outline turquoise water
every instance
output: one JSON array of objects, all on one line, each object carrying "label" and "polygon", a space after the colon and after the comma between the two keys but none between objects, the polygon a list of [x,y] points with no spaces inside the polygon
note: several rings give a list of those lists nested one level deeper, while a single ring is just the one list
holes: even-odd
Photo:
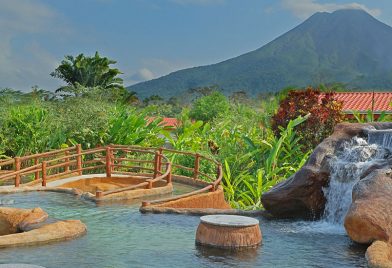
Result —
[{"label": "turquoise water", "polygon": [[141,214],[138,209],[140,203],[132,204],[115,204],[98,206],[94,203],[77,198],[71,195],[46,192],[32,192],[6,195],[0,196],[1,200],[9,201],[13,199],[13,204],[7,206],[27,208],[40,207],[47,211],[51,217],[62,219],[80,219],[87,225],[88,231],[87,235],[75,240],[40,246],[4,249],[0,249],[0,264],[7,263],[26,263],[44,266],[48,268],[61,267],[366,267],[364,256],[366,248],[352,243],[341,230],[329,229],[315,223],[280,221],[269,221],[259,217],[263,238],[263,245],[257,249],[238,252],[231,252],[207,248],[197,247],[194,242],[195,232],[199,222],[199,217],[195,216],[156,214]]}]

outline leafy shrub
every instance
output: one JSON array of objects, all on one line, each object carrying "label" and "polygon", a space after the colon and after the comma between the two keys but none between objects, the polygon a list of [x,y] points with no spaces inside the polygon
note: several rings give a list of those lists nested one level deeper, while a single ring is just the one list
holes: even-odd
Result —
[{"label": "leafy shrub", "polygon": [[107,139],[105,143],[110,143],[128,145],[135,145],[150,146],[154,147],[163,145],[164,141],[164,134],[168,135],[161,124],[160,126],[161,119],[157,118],[148,123],[147,119],[147,115],[146,111],[137,111],[134,109],[128,109],[124,107],[118,107],[109,119],[109,127],[107,133]]},{"label": "leafy shrub", "polygon": [[230,162],[226,159],[224,160],[225,164],[223,185],[225,192],[225,196],[232,206],[232,207],[246,209],[257,209],[261,207],[260,199],[263,193],[267,191],[276,184],[287,178],[297,171],[306,161],[310,152],[303,153],[303,147],[299,144],[300,138],[296,134],[294,129],[304,122],[307,118],[300,117],[290,121],[285,129],[281,128],[280,137],[272,135],[266,135],[264,139],[253,141],[251,139],[244,137],[245,141],[248,145],[247,152],[240,155],[237,154],[235,159]]},{"label": "leafy shrub", "polygon": [[222,114],[226,114],[230,107],[228,99],[221,93],[216,91],[208,95],[200,98],[195,101],[189,115],[192,119],[196,120],[200,120],[206,122],[210,121]]},{"label": "leafy shrub", "polygon": [[322,140],[331,134],[336,124],[344,119],[344,116],[342,112],[342,103],[335,100],[332,93],[322,93],[318,90],[308,88],[304,91],[294,90],[289,92],[286,98],[281,101],[278,111],[272,118],[272,128],[276,135],[279,135],[281,127],[285,128],[288,124],[290,120],[297,118],[299,116],[303,116],[310,115],[307,121],[296,129],[297,133],[301,136],[304,147],[307,150],[311,149],[318,145]]},{"label": "leafy shrub", "polygon": [[0,136],[0,151],[4,151],[6,155],[11,157],[41,152],[45,150],[49,147],[53,146],[59,148],[63,141],[58,135],[59,133],[59,129],[55,122],[50,120],[50,108],[34,103],[30,105],[11,106],[0,119],[0,125],[1,129]]}]

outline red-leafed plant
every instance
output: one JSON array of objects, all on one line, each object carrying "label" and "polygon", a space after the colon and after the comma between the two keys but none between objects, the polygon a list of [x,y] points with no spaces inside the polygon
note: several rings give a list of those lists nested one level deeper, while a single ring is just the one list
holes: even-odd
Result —
[{"label": "red-leafed plant", "polygon": [[344,115],[342,111],[342,102],[334,100],[333,93],[320,92],[322,91],[310,87],[305,90],[293,90],[289,92],[286,98],[281,101],[277,113],[272,118],[272,127],[276,135],[279,135],[280,127],[285,128],[290,120],[309,114],[308,120],[296,127],[296,133],[302,137],[301,140],[305,150],[312,149],[320,143],[325,138],[331,134],[336,124],[344,119]]}]

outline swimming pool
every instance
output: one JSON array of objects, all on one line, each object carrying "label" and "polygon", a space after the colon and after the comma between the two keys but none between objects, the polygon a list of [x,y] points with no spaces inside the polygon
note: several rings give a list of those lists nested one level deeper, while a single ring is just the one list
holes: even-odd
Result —
[{"label": "swimming pool", "polygon": [[140,202],[124,204],[119,203],[100,205],[66,194],[47,192],[30,192],[4,195],[0,197],[8,206],[24,208],[40,207],[47,211],[51,217],[62,219],[80,219],[87,225],[88,231],[87,235],[75,240],[34,247],[0,249],[0,263],[26,263],[44,266],[48,268],[57,267],[366,267],[366,261],[364,257],[366,247],[355,244],[338,228],[327,228],[321,224],[309,222],[271,221],[259,217],[263,238],[263,245],[257,249],[237,252],[230,252],[216,249],[197,247],[194,242],[196,229],[199,223],[199,216],[164,214],[140,214],[139,209]]}]

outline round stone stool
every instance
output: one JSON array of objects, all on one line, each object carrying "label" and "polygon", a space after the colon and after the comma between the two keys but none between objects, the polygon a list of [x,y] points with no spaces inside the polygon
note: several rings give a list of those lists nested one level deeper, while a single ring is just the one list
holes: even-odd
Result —
[{"label": "round stone stool", "polygon": [[262,242],[262,236],[258,220],[253,218],[241,216],[229,215],[208,215],[200,218],[201,221],[196,232],[196,244],[222,248],[237,249],[247,247],[257,247]]}]

